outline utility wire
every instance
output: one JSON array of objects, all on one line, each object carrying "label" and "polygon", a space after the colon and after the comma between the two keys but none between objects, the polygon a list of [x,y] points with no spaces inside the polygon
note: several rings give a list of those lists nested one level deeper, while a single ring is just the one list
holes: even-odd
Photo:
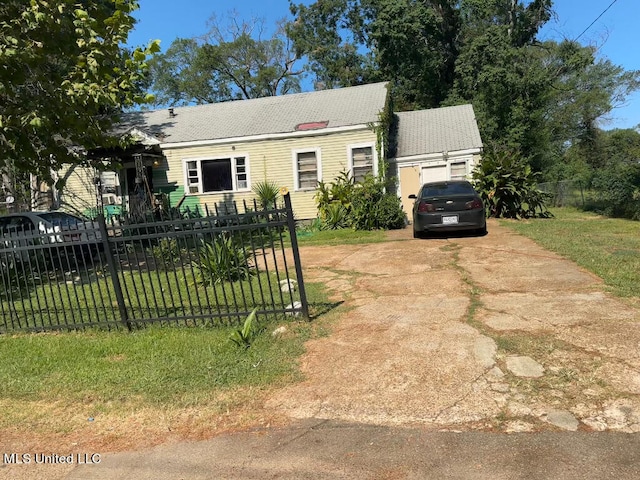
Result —
[{"label": "utility wire", "polygon": [[576,41],[585,33],[603,16],[617,1],[618,0],[613,0],[609,6],[581,33],[576,37],[574,41]]}]

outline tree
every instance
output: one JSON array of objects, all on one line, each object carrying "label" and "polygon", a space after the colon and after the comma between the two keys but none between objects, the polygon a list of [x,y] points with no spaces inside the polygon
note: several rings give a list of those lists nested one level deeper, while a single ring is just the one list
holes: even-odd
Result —
[{"label": "tree", "polygon": [[546,128],[547,119],[545,115],[550,86],[548,69],[540,54],[536,37],[541,26],[551,17],[551,0],[536,0],[528,3],[518,0],[467,0],[462,2],[461,9],[462,23],[459,55],[456,60],[454,86],[446,104],[473,103],[484,142],[519,152],[538,171],[544,167],[549,141],[549,132]]},{"label": "tree", "polygon": [[393,80],[393,92],[395,104],[400,108],[425,108],[438,106],[446,97],[452,85],[460,21],[458,1],[450,0],[320,0],[310,5],[291,5],[291,12],[296,18],[288,28],[299,55],[306,55],[310,62],[309,68],[315,76],[316,82],[329,88],[362,84],[382,80]]},{"label": "tree", "polygon": [[131,14],[138,6],[135,0],[97,1],[58,0],[54,3],[42,0],[5,0],[0,6],[0,105],[0,168],[36,174],[50,183],[52,170],[59,170],[63,164],[86,162],[77,148],[90,149],[114,144],[119,140],[108,134],[120,111],[149,100],[143,90],[147,56],[159,49],[156,41],[145,48],[128,49],[122,48],[135,21]]},{"label": "tree", "polygon": [[263,38],[264,20],[253,20],[249,22],[237,22],[237,16],[232,16],[226,29],[213,15],[210,31],[201,38],[176,39],[165,54],[159,55],[154,59],[151,66],[153,90],[157,93],[156,103],[173,105],[198,104],[277,95],[300,91],[300,78],[302,71],[295,68],[299,58],[294,52],[290,41],[281,22],[271,38]]}]

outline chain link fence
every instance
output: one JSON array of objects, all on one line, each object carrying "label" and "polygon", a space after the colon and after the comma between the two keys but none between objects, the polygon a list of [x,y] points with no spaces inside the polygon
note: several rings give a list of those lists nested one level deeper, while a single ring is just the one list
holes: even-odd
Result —
[{"label": "chain link fence", "polygon": [[573,207],[583,208],[585,205],[586,192],[584,184],[581,180],[566,180],[554,182],[547,182],[538,184],[538,189],[543,192],[548,193],[551,197],[549,202],[549,206],[558,207],[572,206]]}]

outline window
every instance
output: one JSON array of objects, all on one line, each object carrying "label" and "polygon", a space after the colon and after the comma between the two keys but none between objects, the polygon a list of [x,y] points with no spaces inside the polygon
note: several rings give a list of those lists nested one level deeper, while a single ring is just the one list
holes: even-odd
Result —
[{"label": "window", "polygon": [[187,180],[186,184],[188,193],[199,193],[199,183],[198,162],[194,161],[190,161],[186,163],[187,171]]},{"label": "window", "polygon": [[248,180],[246,160],[244,157],[236,157],[236,184],[238,190],[248,189]]},{"label": "window", "polygon": [[315,189],[319,181],[321,180],[320,153],[319,148],[318,150],[302,151],[294,151],[294,166],[295,190]]},{"label": "window", "polygon": [[249,181],[248,162],[245,156],[238,157],[196,160],[189,160],[185,162],[186,191],[190,194],[232,191],[241,191],[249,189]]},{"label": "window", "polygon": [[233,181],[231,171],[231,159],[219,159],[217,160],[211,160],[201,161],[202,179],[202,191],[207,192],[228,191],[233,190]]},{"label": "window", "polygon": [[350,147],[350,163],[352,176],[356,182],[362,182],[367,174],[375,175],[373,148],[370,144],[369,146]]},{"label": "window", "polygon": [[462,162],[456,162],[450,164],[450,180],[462,180],[466,178],[467,172],[467,165],[464,161]]}]

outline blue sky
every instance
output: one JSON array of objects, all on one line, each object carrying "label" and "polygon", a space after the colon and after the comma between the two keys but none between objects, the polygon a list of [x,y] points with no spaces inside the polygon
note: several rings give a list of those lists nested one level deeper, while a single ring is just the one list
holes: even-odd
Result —
[{"label": "blue sky", "polygon": [[[207,21],[213,13],[224,18],[230,10],[236,10],[241,18],[264,17],[268,24],[274,24],[277,19],[290,16],[288,0],[245,0],[241,2],[227,2],[222,6],[207,0],[139,0],[140,8],[136,13],[138,23],[129,38],[130,45],[141,45],[158,38],[164,51],[176,37],[193,37],[207,32]],[[629,70],[640,70],[640,52],[638,48],[638,20],[640,16],[640,0],[617,0],[610,8],[580,39],[580,43],[598,46],[600,55]],[[542,38],[560,39],[578,37],[614,0],[556,0],[554,6],[558,17],[546,24],[541,34]],[[630,128],[640,125],[640,93],[636,93],[623,107],[614,109],[609,120],[603,122],[602,128]],[[312,0],[303,0],[308,5]]]}]

